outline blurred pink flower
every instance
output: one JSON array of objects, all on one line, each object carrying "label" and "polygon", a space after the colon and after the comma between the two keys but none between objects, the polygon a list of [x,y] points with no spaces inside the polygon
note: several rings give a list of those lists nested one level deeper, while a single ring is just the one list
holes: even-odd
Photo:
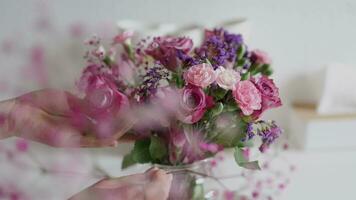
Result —
[{"label": "blurred pink flower", "polygon": [[261,50],[257,49],[252,51],[252,58],[250,58],[256,62],[256,63],[261,64],[271,64],[272,62],[271,57],[270,59],[269,55],[265,52]]},{"label": "blurred pink flower", "polygon": [[85,69],[79,82],[77,83],[79,88],[84,92],[85,96],[82,102],[72,98],[67,99],[73,113],[72,116],[72,124],[78,128],[87,128],[88,126],[92,126],[100,136],[108,136],[113,133],[114,129],[119,126],[115,122],[129,107],[129,100],[124,94],[119,91],[115,83],[114,77],[110,69],[103,70],[102,68],[96,65],[90,65]]},{"label": "blurred pink flower", "polygon": [[128,100],[126,96],[118,90],[115,84],[109,79],[104,76],[97,75],[88,79],[88,85],[85,98],[89,103],[93,113],[98,114],[104,112],[117,113],[121,107],[128,105]]},{"label": "blurred pink flower", "polygon": [[153,40],[146,49],[145,51],[148,55],[152,56],[155,60],[159,61],[162,65],[169,69],[174,71],[179,65],[179,60],[177,56],[177,52],[180,51],[185,54],[189,53],[193,46],[193,42],[190,38],[180,37],[165,36],[163,37],[155,37]]},{"label": "blurred pink flower", "polygon": [[258,90],[260,91],[262,99],[262,106],[260,110],[256,111],[253,115],[257,118],[266,110],[271,108],[275,108],[281,106],[282,104],[281,100],[279,96],[279,90],[275,85],[272,79],[271,79],[266,76],[261,76],[261,77],[253,79],[253,81]]},{"label": "blurred pink flower", "polygon": [[235,198],[235,193],[233,191],[225,190],[224,193],[224,199],[227,200],[234,200]]},{"label": "blurred pink flower", "polygon": [[206,154],[216,153],[223,149],[219,145],[206,142],[203,137],[202,133],[196,130],[191,129],[187,129],[171,128],[169,135],[170,135],[169,140],[169,158],[171,163],[175,164],[179,163],[190,164],[203,159],[206,158]]},{"label": "blurred pink flower", "polygon": [[207,152],[214,153],[214,154],[224,149],[223,148],[223,147],[217,144],[213,143],[202,142],[200,143],[200,147],[203,151]]},{"label": "blurred pink flower", "polygon": [[248,80],[244,80],[246,81],[240,81],[236,86],[235,90],[233,90],[233,95],[244,115],[250,115],[256,110],[260,110],[262,105],[261,104],[262,100],[260,92],[252,82]]},{"label": "blurred pink flower", "polygon": [[119,44],[124,42],[128,39],[132,37],[134,35],[134,31],[126,30],[128,31],[125,31],[117,35],[113,38],[113,44]]},{"label": "blurred pink flower", "polygon": [[17,139],[16,142],[16,149],[20,152],[27,152],[28,148],[29,148],[29,144],[27,140],[23,139]]},{"label": "blurred pink flower", "polygon": [[180,104],[177,112],[177,116],[179,120],[185,123],[191,124],[196,122],[200,120],[203,116],[205,112],[208,108],[212,107],[214,103],[212,97],[208,96],[205,95],[204,91],[200,88],[192,85],[188,85],[181,90]]},{"label": "blurred pink flower", "polygon": [[222,88],[228,90],[233,90],[238,82],[239,82],[241,78],[240,74],[236,71],[232,69],[227,69],[221,66],[216,70],[217,77],[216,79],[216,83]]},{"label": "blurred pink flower", "polygon": [[187,83],[200,87],[204,88],[208,86],[213,83],[216,79],[216,74],[213,68],[210,64],[204,63],[196,65],[195,65],[189,68],[184,74],[184,78]]}]

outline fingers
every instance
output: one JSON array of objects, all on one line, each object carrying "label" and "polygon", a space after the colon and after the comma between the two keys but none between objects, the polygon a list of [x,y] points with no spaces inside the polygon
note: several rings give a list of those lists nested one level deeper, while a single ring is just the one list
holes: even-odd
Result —
[{"label": "fingers", "polygon": [[168,197],[173,177],[172,174],[168,174],[163,170],[153,168],[152,170],[148,171],[150,181],[149,184],[146,184],[145,193],[145,199],[150,200],[166,200]]},{"label": "fingers", "polygon": [[40,90],[28,93],[17,98],[18,101],[28,103],[37,107],[47,112],[48,113],[55,115],[69,115],[70,113],[70,108],[68,104],[68,100],[69,96],[71,98],[78,99],[73,95],[68,92],[62,90],[54,89],[42,89],[44,90]]},{"label": "fingers", "polygon": [[112,189],[126,186],[135,185],[144,185],[146,182],[146,178],[144,174],[140,173],[141,174],[137,174],[121,177],[118,178],[104,179],[100,181],[94,185],[95,188],[108,189]]}]

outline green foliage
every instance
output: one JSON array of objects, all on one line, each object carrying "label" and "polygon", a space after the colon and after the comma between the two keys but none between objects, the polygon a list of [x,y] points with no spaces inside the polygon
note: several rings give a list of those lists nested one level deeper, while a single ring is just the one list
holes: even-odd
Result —
[{"label": "green foliage", "polygon": [[251,75],[250,72],[246,72],[248,73],[242,74],[241,79],[242,80],[249,80]]},{"label": "green foliage", "polygon": [[248,161],[243,154],[242,149],[238,147],[235,147],[234,150],[234,157],[237,164],[241,167],[252,170],[259,170],[261,169],[259,165],[258,161]]},{"label": "green foliage", "polygon": [[272,75],[273,71],[271,68],[272,67],[268,64],[258,64],[254,63],[250,68],[249,71],[251,74],[253,76],[259,73],[262,73],[260,74],[268,76]]},{"label": "green foliage", "polygon": [[180,73],[176,72],[174,73],[172,73],[172,83],[175,84],[178,88],[182,88],[184,85],[184,81]]},{"label": "green foliage", "polygon": [[128,167],[137,163],[143,163],[156,162],[161,163],[166,156],[168,155],[168,151],[164,141],[160,138],[157,136],[153,135],[150,139],[138,140],[135,142],[134,147],[132,150],[129,154],[125,155],[122,164],[122,169],[124,169]]},{"label": "green foliage", "polygon": [[237,60],[241,60],[246,52],[246,46],[244,45],[240,45],[238,49],[237,50]]},{"label": "green foliage", "polygon": [[204,188],[203,184],[201,184],[193,183],[192,186],[193,187],[192,190],[192,195],[191,199],[194,200],[202,200],[206,199],[204,197]]},{"label": "green foliage", "polygon": [[[225,121],[223,126],[221,126],[221,124],[216,124],[216,127],[214,131],[215,133],[215,137],[213,140],[213,142],[223,145],[225,147],[234,147],[238,145],[241,140],[241,139],[245,137],[247,125],[236,112],[224,112],[218,117],[220,117]],[[219,121],[214,122],[219,123]]]},{"label": "green foliage", "polygon": [[156,136],[151,136],[151,141],[149,147],[149,152],[151,156],[154,160],[161,160],[167,156],[168,152],[167,153],[167,148],[163,140],[160,138]]},{"label": "green foliage", "polygon": [[235,100],[234,100],[231,95],[229,99],[225,104],[224,107],[224,112],[234,112],[238,110],[239,109],[237,104]]},{"label": "green foliage", "polygon": [[223,103],[219,102],[209,111],[211,112],[210,117],[213,118],[214,118],[222,113],[224,107]]},{"label": "green foliage", "polygon": [[133,161],[133,157],[131,153],[126,155],[125,155],[122,162],[121,168],[124,169],[133,165],[137,163],[134,159]]},{"label": "green foliage", "polygon": [[140,163],[146,163],[151,161],[152,159],[152,158],[149,152],[150,140],[151,139],[146,139],[142,140],[139,140],[135,142],[134,148],[131,153],[132,154],[132,158],[135,162]]},{"label": "green foliage", "polygon": [[228,91],[222,88],[218,87],[212,91],[212,95],[216,101],[218,101],[224,98],[225,96],[228,92]]}]

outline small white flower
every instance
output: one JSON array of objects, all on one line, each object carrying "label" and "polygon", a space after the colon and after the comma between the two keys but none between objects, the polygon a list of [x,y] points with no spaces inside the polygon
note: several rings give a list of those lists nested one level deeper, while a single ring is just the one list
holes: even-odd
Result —
[{"label": "small white flower", "polygon": [[227,69],[221,66],[219,66],[217,70],[216,68],[216,73],[217,77],[216,82],[221,88],[228,90],[232,90],[234,89],[236,84],[241,80],[241,78],[240,74],[236,71],[232,69]]}]

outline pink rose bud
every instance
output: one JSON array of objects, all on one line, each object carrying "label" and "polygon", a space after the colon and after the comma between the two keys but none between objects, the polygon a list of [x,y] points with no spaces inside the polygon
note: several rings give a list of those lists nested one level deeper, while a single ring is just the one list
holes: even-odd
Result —
[{"label": "pink rose bud", "polygon": [[271,64],[272,62],[271,57],[270,59],[269,55],[265,52],[261,50],[257,49],[252,51],[252,61],[253,59],[256,63],[263,64]]},{"label": "pink rose bud", "polygon": [[214,70],[212,66],[210,64],[204,63],[202,64],[195,65],[189,68],[184,74],[184,78],[187,83],[200,87],[204,88],[208,86],[213,83],[216,79],[216,75]]},{"label": "pink rose bud", "polygon": [[134,35],[134,31],[130,31],[129,30],[125,31],[117,35],[113,38],[113,44],[120,44],[124,42],[128,39],[132,37]]}]

